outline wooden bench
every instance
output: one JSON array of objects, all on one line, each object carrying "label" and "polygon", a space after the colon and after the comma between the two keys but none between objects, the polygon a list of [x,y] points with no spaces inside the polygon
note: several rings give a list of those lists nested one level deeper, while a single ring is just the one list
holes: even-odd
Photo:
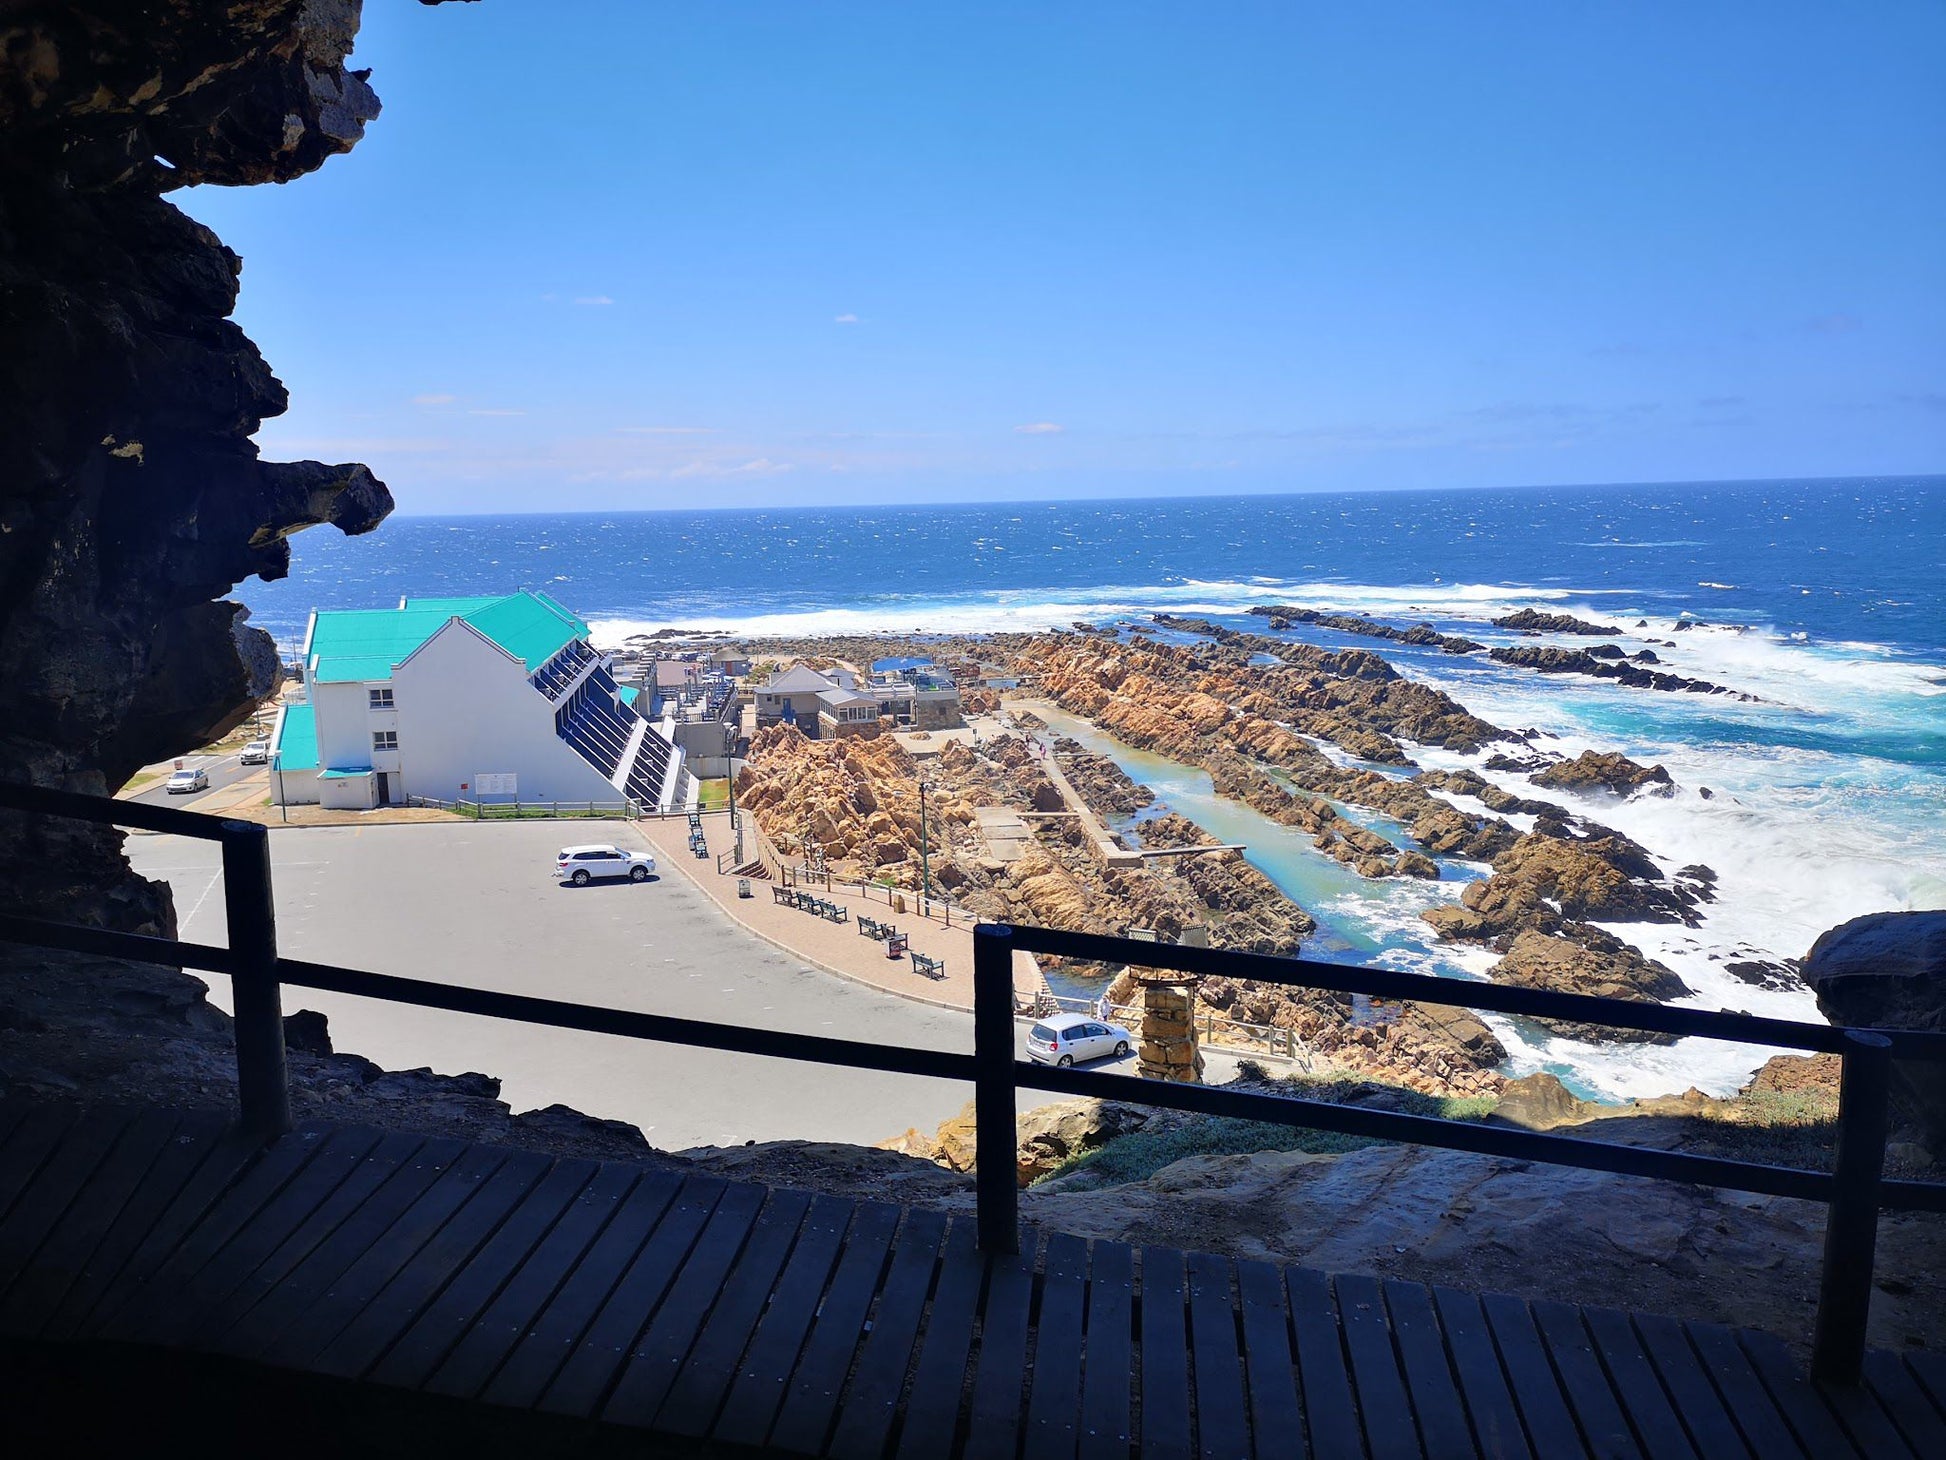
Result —
[{"label": "wooden bench", "polygon": [[838,924],[844,924],[850,922],[850,916],[847,908],[834,902],[826,902],[821,909],[822,915],[828,920]]},{"label": "wooden bench", "polygon": [[945,959],[935,958],[914,951],[909,955],[913,970],[923,976],[935,979],[943,979],[945,975]]},{"label": "wooden bench", "polygon": [[773,884],[772,888],[774,905],[795,905],[796,895],[793,889]]},{"label": "wooden bench", "polygon": [[861,914],[856,921],[856,927],[859,934],[872,939],[882,939],[884,935],[883,925],[872,918]]}]

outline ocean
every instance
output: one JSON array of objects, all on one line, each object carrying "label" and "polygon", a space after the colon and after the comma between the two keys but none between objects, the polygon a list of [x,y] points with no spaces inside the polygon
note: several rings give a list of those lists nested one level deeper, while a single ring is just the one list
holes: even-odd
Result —
[{"label": "ocean", "polygon": [[[1667,670],[1743,690],[1756,700],[1639,690],[1299,627],[1288,638],[1374,650],[1496,724],[1548,732],[1551,750],[1613,749],[1669,767],[1679,793],[1590,809],[1674,868],[1700,862],[1718,873],[1718,898],[1699,929],[1622,924],[1614,930],[1685,977],[1699,1006],[1815,1018],[1809,995],[1751,987],[1724,971],[1730,961],[1800,957],[1820,931],[1866,911],[1946,907],[1946,478],[1884,479],[967,505],[396,518],[362,539],[318,528],[297,538],[291,577],[238,588],[256,623],[292,649],[312,608],[375,607],[413,596],[544,589],[591,621],[599,643],[672,626],[764,634],[1031,630],[1179,612],[1263,632],[1250,606],[1283,602],[1512,643],[1487,620],[1526,606],[1619,624],[1626,649],[1653,640]],[[1457,888],[1362,880],[1310,848],[1309,838],[1214,796],[1201,773],[1097,738],[1092,743],[1246,854],[1321,921],[1311,950],[1457,976],[1480,976],[1493,956],[1434,943],[1417,913]],[[1767,1053],[1688,1040],[1665,1048],[1583,1046],[1498,1024],[1517,1073],[1549,1068],[1582,1093],[1602,1097],[1735,1088]],[[1428,749],[1426,767],[1478,766],[1479,759]],[[1446,881],[1485,875],[1486,868],[1447,862]]]}]

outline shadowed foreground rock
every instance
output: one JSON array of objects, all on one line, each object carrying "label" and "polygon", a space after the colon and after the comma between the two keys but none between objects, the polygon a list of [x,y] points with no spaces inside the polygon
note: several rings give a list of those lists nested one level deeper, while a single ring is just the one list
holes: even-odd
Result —
[{"label": "shadowed foreground rock", "polygon": [[[1858,917],[1821,935],[1803,962],[1802,975],[1815,993],[1820,1009],[1832,1022],[1851,1026],[1946,1031],[1946,911],[1880,913]],[[1894,1076],[1931,1153],[1946,1154],[1946,1063],[1901,1062],[1894,1063]]]},{"label": "shadowed foreground rock", "polygon": [[[236,301],[242,260],[161,195],[183,185],[289,182],[353,145],[379,107],[363,72],[345,69],[360,15],[356,0],[235,0],[219,7],[192,0],[9,5],[0,21],[0,775],[94,793],[113,791],[143,764],[191,749],[235,726],[280,682],[276,648],[236,604],[217,601],[245,576],[283,577],[293,531],[326,521],[351,534],[373,529],[393,506],[389,492],[363,465],[261,462],[250,436],[288,405],[286,390],[230,316]],[[120,861],[120,836],[101,828],[0,823],[0,881],[8,903],[129,929],[168,930],[174,923],[166,892],[133,876]]]}]

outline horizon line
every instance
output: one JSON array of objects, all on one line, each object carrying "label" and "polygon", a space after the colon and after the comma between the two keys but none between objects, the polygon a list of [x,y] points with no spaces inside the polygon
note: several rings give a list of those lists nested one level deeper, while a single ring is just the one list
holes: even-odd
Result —
[{"label": "horizon line", "polygon": [[1946,471],[1884,472],[1796,477],[1679,478],[1592,482],[1539,482],[1500,486],[1432,486],[1246,490],[1238,491],[1056,497],[946,497],[925,501],[798,501],[736,506],[699,505],[548,510],[543,509],[412,511],[397,509],[384,520],[438,520],[453,518],[575,517],[672,514],[719,514],[819,510],[920,510],[950,507],[1052,506],[1128,502],[1161,503],[1316,497],[1403,496],[1482,492],[1581,491],[1673,487],[1726,488],[1757,486],[1788,486],[1843,482],[1946,482]]}]

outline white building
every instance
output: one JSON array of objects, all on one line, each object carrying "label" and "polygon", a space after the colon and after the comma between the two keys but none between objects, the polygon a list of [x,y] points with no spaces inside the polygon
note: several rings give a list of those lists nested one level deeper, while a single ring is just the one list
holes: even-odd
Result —
[{"label": "white building", "polygon": [[587,624],[544,594],[525,591],[501,597],[402,599],[396,609],[315,612],[302,649],[308,701],[282,709],[272,739],[272,795],[277,801],[357,809],[402,802],[408,797],[494,802],[636,802],[649,809],[679,807],[690,793],[689,780],[670,728],[638,713],[632,692],[618,689],[606,658],[590,647]]}]

